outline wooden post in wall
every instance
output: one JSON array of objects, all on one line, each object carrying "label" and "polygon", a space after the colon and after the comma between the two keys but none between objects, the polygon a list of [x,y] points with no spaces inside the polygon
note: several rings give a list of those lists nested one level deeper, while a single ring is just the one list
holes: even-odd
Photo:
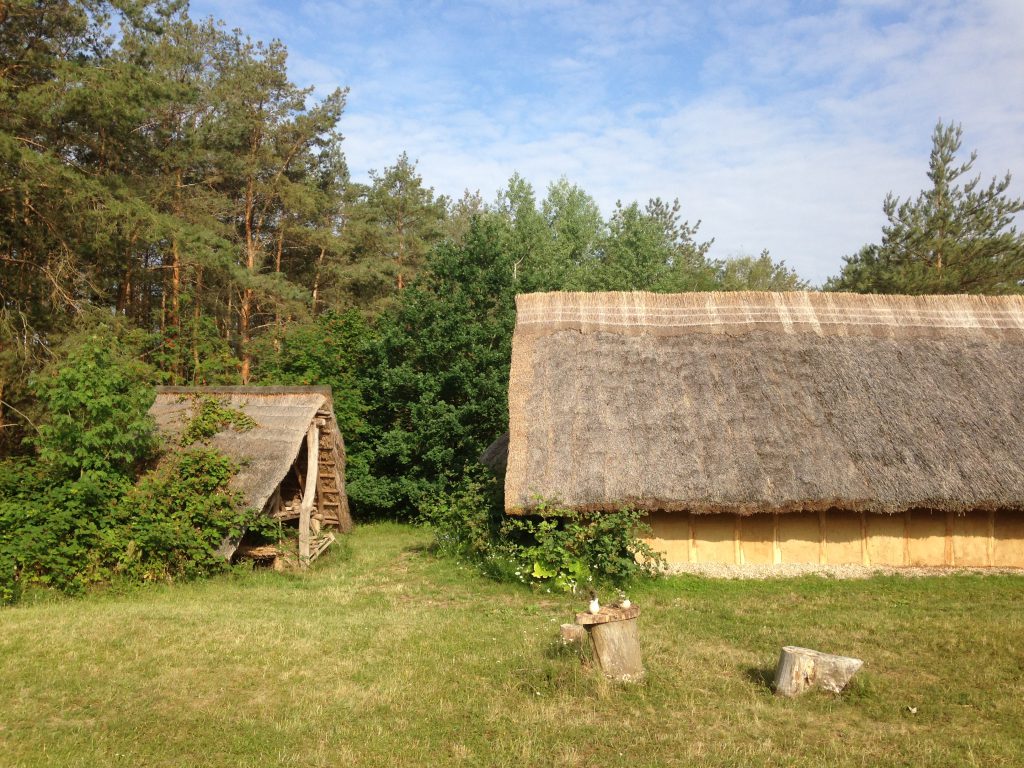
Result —
[{"label": "wooden post in wall", "polygon": [[945,535],[944,560],[945,565],[950,566],[955,566],[955,553],[953,536],[954,532],[954,513],[948,510],[946,514]]},{"label": "wooden post in wall", "polygon": [[866,513],[861,510],[860,515],[861,545],[862,566],[870,566],[871,564],[868,542],[868,535],[867,528]]},{"label": "wooden post in wall", "polygon": [[691,564],[697,562],[697,552],[694,516],[694,512],[689,512],[688,517],[688,526],[689,530],[688,559]]},{"label": "wooden post in wall", "polygon": [[744,565],[744,557],[741,544],[742,537],[741,528],[741,516],[736,513],[734,524],[734,560],[737,565]]},{"label": "wooden post in wall", "polygon": [[319,443],[319,434],[317,425],[314,420],[310,425],[307,431],[306,441],[307,449],[307,470],[303,496],[300,507],[299,526],[299,560],[301,568],[307,567],[310,556],[310,520],[318,483]]},{"label": "wooden post in wall", "polygon": [[994,551],[995,535],[995,511],[991,509],[988,513],[988,532],[986,553],[987,557],[987,562],[990,567],[995,565]]},{"label": "wooden post in wall", "polygon": [[779,537],[779,517],[778,513],[773,513],[773,563],[777,565],[782,563],[782,555]]},{"label": "wooden post in wall", "polygon": [[819,513],[819,564],[828,564],[827,549],[827,524],[826,511],[822,510]]},{"label": "wooden post in wall", "polygon": [[910,565],[911,563],[910,543],[911,529],[911,512],[908,508],[904,514],[903,554],[903,565]]}]

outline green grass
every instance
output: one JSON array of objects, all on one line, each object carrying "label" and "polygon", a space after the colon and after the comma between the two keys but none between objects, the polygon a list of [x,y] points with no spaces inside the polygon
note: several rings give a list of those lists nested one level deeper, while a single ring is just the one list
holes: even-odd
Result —
[{"label": "green grass", "polygon": [[[754,582],[669,578],[636,591],[647,681],[633,686],[610,684],[557,643],[558,629],[583,603],[486,581],[454,562],[434,559],[424,531],[395,525],[369,525],[351,535],[347,553],[331,551],[308,575],[236,574],[200,583],[26,604],[0,611],[0,766],[340,766],[485,765],[538,766],[773,765],[1014,766],[1024,764],[1024,577],[966,576],[919,579],[892,577],[843,582],[819,578]],[[814,693],[793,701],[776,699],[767,688],[781,645],[795,644],[863,658],[866,665],[843,696]]]}]

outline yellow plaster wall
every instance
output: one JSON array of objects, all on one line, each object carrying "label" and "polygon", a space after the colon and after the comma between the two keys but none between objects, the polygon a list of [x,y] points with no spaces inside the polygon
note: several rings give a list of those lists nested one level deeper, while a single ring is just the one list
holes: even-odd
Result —
[{"label": "yellow plaster wall", "polygon": [[694,515],[693,520],[696,545],[697,562],[720,563],[735,564],[735,515]]},{"label": "yellow plaster wall", "polygon": [[778,537],[783,563],[818,563],[820,559],[821,539],[819,521],[819,515],[815,513],[791,513],[778,515]]},{"label": "yellow plaster wall", "polygon": [[837,511],[826,514],[826,541],[827,563],[832,564],[862,564],[862,544],[863,540],[861,514]]},{"label": "yellow plaster wall", "polygon": [[988,513],[980,512],[972,512],[966,514],[953,516],[953,539],[954,561],[957,566],[989,566],[989,536],[990,526]]},{"label": "yellow plaster wall", "polygon": [[671,563],[687,562],[773,564],[778,550],[782,563],[858,564],[864,562],[864,548],[870,565],[982,566],[1024,567],[1024,514],[973,512],[961,516],[917,510],[910,513],[891,515],[864,514],[863,529],[860,514],[832,511],[820,518],[815,512],[778,515],[776,521],[769,513],[738,518],[734,514],[692,515],[685,513],[653,513],[646,517],[653,534],[647,541]]},{"label": "yellow plaster wall", "polygon": [[946,565],[946,538],[947,516],[945,512],[932,512],[916,510],[909,515],[908,544],[909,564],[915,566]]},{"label": "yellow plaster wall", "polygon": [[773,515],[749,515],[741,519],[741,544],[745,563],[754,564],[774,564],[774,524]]}]

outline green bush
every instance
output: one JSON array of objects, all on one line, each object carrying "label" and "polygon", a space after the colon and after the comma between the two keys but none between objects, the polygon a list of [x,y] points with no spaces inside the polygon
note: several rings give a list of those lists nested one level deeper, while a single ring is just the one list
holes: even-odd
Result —
[{"label": "green bush", "polygon": [[421,505],[419,521],[433,528],[436,549],[440,554],[456,558],[472,565],[489,577],[504,581],[514,577],[519,567],[512,548],[502,536],[502,528],[505,518],[502,508],[500,483],[493,475],[482,467],[469,469],[463,479],[451,491],[435,494]]},{"label": "green bush", "polygon": [[453,556],[473,564],[488,576],[500,579],[512,578],[539,588],[574,592],[589,588],[624,588],[638,578],[657,574],[664,560],[639,537],[650,530],[643,521],[643,514],[635,510],[587,514],[542,503],[536,515],[521,517],[506,516],[502,510],[500,484],[493,476],[482,470],[471,469],[452,491],[436,495],[421,507],[421,520],[434,528],[436,549],[443,555]]},{"label": "green bush", "polygon": [[535,516],[509,517],[503,525],[502,536],[508,542],[520,567],[519,576],[525,581],[549,588],[575,592],[587,587],[624,588],[639,577],[656,574],[664,561],[640,536],[651,531],[643,521],[643,513],[630,509],[609,512],[587,513],[541,504]]},{"label": "green bush", "polygon": [[120,502],[120,516],[124,522],[118,571],[132,580],[148,581],[199,577],[227,568],[227,561],[215,553],[225,539],[238,539],[247,529],[266,534],[276,533],[276,523],[260,513],[245,509],[239,493],[228,488],[228,483],[238,468],[231,460],[212,450],[196,449],[175,456],[141,478]]},{"label": "green bush", "polygon": [[[116,328],[100,323],[67,340],[51,366],[31,382],[43,411],[37,434],[32,440],[37,456],[0,462],[0,604],[16,601],[26,585],[33,584],[75,594],[117,576],[132,580],[190,578],[223,569],[225,561],[214,553],[226,537],[238,537],[244,529],[262,530],[275,524],[244,509],[238,496],[226,487],[236,468],[227,458],[204,448],[168,458],[157,468],[136,479],[155,460],[157,441],[148,409],[153,397],[151,370],[131,358],[129,349]],[[245,429],[252,420],[211,400],[201,402],[196,419],[185,429],[189,440],[206,438],[227,425]]]}]

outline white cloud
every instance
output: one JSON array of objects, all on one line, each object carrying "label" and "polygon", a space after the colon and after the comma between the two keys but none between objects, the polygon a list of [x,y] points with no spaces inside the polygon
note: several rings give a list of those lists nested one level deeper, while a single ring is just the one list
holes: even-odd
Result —
[{"label": "white cloud", "polygon": [[[263,37],[272,26],[291,48],[293,78],[325,92],[335,84],[353,87],[341,128],[350,167],[357,178],[392,163],[402,150],[418,160],[426,183],[457,197],[465,187],[489,197],[517,170],[542,193],[547,183],[564,174],[592,194],[608,213],[617,199],[681,198],[686,217],[703,220],[702,235],[717,238],[713,254],[754,253],[765,247],[816,283],[839,270],[840,257],[879,237],[884,194],[914,195],[924,184],[931,129],[939,117],[965,124],[964,150],[979,149],[977,171],[987,177],[1010,169],[1024,175],[1024,46],[1024,3],[1014,0],[965,3],[943,0],[916,2],[841,2],[828,10],[794,17],[773,4],[733,2],[706,13],[671,2],[629,6],[618,3],[542,2],[428,6],[439,21],[428,29],[404,26],[402,4],[304,2],[300,13],[285,15],[268,1],[246,5],[245,17],[234,22]],[[469,65],[461,56],[460,45],[484,50]],[[663,64],[666,55],[680,56],[674,69]],[[219,16],[232,12],[225,0],[218,1]],[[522,48],[523,39],[537,39],[537,48]]]}]

